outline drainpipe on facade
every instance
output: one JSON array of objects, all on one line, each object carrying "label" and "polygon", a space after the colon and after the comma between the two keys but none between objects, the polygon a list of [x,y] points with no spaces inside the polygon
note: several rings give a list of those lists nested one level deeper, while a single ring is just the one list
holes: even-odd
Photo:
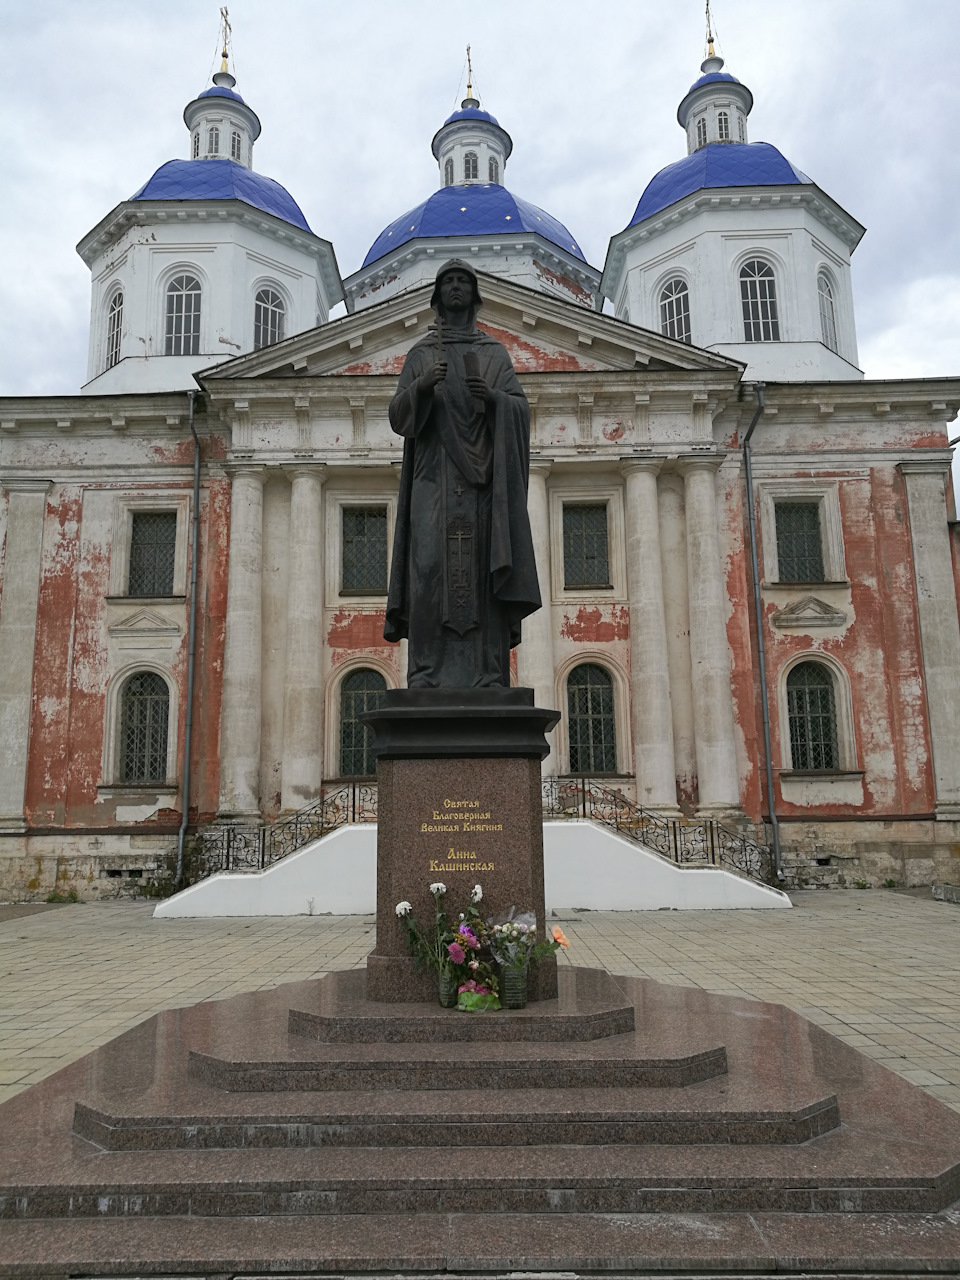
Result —
[{"label": "drainpipe on facade", "polygon": [[757,634],[766,781],[774,860],[774,868],[777,879],[783,880],[779,825],[776,811],[771,746],[770,723],[763,623],[763,614],[758,561],[755,512],[750,439],[765,409],[764,383],[759,382],[754,385],[757,407],[743,440],[742,447],[745,464],[746,490],[750,544],[753,594]]},{"label": "drainpipe on facade", "polygon": [[194,421],[196,391],[190,389],[187,393],[189,407],[188,424],[194,442],[193,495],[191,533],[191,564],[189,594],[188,655],[185,725],[182,764],[182,815],[178,835],[174,889],[179,890],[182,885],[184,870],[184,846],[189,816],[191,747],[195,669],[199,523],[201,448]]}]

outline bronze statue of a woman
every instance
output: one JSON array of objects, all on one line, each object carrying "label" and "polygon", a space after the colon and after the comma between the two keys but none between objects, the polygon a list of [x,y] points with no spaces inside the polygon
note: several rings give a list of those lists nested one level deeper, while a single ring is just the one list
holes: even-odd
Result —
[{"label": "bronze statue of a woman", "polygon": [[389,411],[390,425],[405,441],[384,636],[390,642],[408,638],[408,688],[472,688],[509,686],[509,649],[520,641],[520,622],[541,604],[526,502],[529,464],[529,407],[505,346],[475,327],[475,316],[482,303],[476,274],[468,264],[454,258],[439,270],[431,303],[437,315],[436,327],[409,351]]}]

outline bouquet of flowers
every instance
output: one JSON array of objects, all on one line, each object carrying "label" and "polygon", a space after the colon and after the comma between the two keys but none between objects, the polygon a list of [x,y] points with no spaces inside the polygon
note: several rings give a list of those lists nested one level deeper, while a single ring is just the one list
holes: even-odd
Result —
[{"label": "bouquet of flowers", "polygon": [[487,928],[488,944],[493,957],[502,969],[527,970],[531,963],[535,963],[555,953],[559,948],[568,946],[568,942],[559,928],[554,929],[552,939],[538,940],[536,928],[536,915],[531,912],[516,914],[512,908],[506,920],[499,923],[488,922]]},{"label": "bouquet of flowers", "polygon": [[425,964],[447,979],[457,983],[457,1007],[465,1012],[499,1008],[497,979],[489,963],[479,959],[484,943],[484,925],[476,907],[483,897],[479,883],[472,891],[470,905],[460,914],[457,926],[451,924],[443,901],[447,892],[445,884],[438,882],[429,886],[434,902],[434,923],[432,931],[425,930],[412,914],[412,906],[407,900],[397,904],[395,912],[407,930],[408,944],[416,965]]}]

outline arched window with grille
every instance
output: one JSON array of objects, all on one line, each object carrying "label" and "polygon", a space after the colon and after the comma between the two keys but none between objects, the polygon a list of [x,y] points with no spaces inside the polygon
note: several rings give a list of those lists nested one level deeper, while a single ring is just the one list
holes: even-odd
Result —
[{"label": "arched window with grille", "polygon": [[617,768],[616,747],[616,734],[613,680],[609,673],[598,664],[586,663],[573,668],[567,680],[567,721],[570,755],[570,772],[577,774],[615,773]]},{"label": "arched window with grille", "polygon": [[199,355],[200,348],[201,284],[193,275],[182,274],[173,278],[167,286],[166,301],[165,355]]},{"label": "arched window with grille", "polygon": [[720,142],[730,141],[730,135],[729,114],[725,111],[719,111],[717,117],[718,138]]},{"label": "arched window with grille", "polygon": [[740,270],[740,284],[745,342],[780,341],[780,335],[775,275],[771,265],[756,258],[746,262]]},{"label": "arched window with grille", "polygon": [[834,678],[828,667],[816,661],[804,661],[795,666],[788,674],[786,683],[791,762],[793,770],[834,770],[839,768],[838,729]]},{"label": "arched window with grille", "polygon": [[825,272],[821,271],[818,275],[817,281],[821,335],[823,343],[833,351],[838,353],[838,346],[835,303],[833,289],[829,279]]},{"label": "arched window with grille", "polygon": [[488,172],[489,182],[495,184],[499,184],[499,160],[495,157],[490,157],[488,163]]},{"label": "arched window with grille", "polygon": [[263,288],[257,292],[255,300],[254,335],[254,349],[258,350],[281,341],[285,335],[285,304],[281,295],[273,288]]},{"label": "arched window with grille", "polygon": [[165,783],[167,779],[167,758],[170,697],[166,681],[156,672],[142,671],[131,675],[124,684],[120,698],[120,730],[119,773],[121,783]]},{"label": "arched window with grille", "polygon": [[199,130],[193,133],[192,142],[192,158],[195,159],[199,157],[200,151],[200,137]]},{"label": "arched window with grille", "polygon": [[444,165],[444,186],[454,185],[454,162],[452,158],[447,158]]},{"label": "arched window with grille", "polygon": [[215,126],[211,126],[208,130],[207,149],[208,155],[219,155],[220,132],[219,128]]},{"label": "arched window with grille", "polygon": [[478,177],[479,170],[477,154],[472,152],[466,152],[463,159],[465,181],[476,180]]},{"label": "arched window with grille", "polygon": [[118,363],[120,359],[123,317],[123,292],[119,290],[114,293],[108,307],[105,369],[109,369]]},{"label": "arched window with grille", "polygon": [[231,158],[235,161],[240,162],[242,154],[242,134],[238,131],[234,130],[231,134]]},{"label": "arched window with grille", "polygon": [[707,139],[707,127],[705,117],[700,117],[696,123],[697,145],[698,149],[706,145]]},{"label": "arched window with grille", "polygon": [[340,729],[339,772],[341,777],[368,777],[376,774],[376,762],[371,751],[372,733],[359,718],[362,712],[375,710],[382,705],[386,684],[383,676],[373,669],[363,668],[350,671],[343,680],[340,689]]},{"label": "arched window with grille", "polygon": [[691,342],[689,291],[685,280],[678,277],[668,281],[662,288],[659,298],[660,323],[661,331],[664,335],[687,343]]}]

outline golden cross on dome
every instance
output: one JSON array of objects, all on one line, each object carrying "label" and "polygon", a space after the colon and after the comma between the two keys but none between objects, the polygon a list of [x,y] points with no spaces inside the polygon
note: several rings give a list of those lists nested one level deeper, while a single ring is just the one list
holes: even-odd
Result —
[{"label": "golden cross on dome", "polygon": [[232,30],[227,6],[221,6],[219,11],[221,20],[221,39],[222,55],[221,72],[229,72],[228,60],[232,34]]},{"label": "golden cross on dome", "polygon": [[473,98],[472,81],[472,73],[471,50],[469,42],[466,47],[466,52],[468,67],[467,98]]}]

